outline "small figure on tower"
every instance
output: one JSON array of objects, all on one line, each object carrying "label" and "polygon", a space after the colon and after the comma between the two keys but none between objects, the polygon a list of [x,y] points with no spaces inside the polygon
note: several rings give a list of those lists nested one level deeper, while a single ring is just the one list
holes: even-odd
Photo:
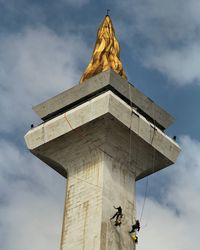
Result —
[{"label": "small figure on tower", "polygon": [[132,228],[130,232],[128,233],[133,233],[136,229],[139,233],[140,229],[140,224],[139,220],[136,220],[136,222],[133,226],[132,224]]},{"label": "small figure on tower", "polygon": [[138,241],[138,237],[137,234],[140,230],[140,224],[139,220],[136,220],[136,223],[132,225],[132,228],[130,232],[129,232],[131,236],[131,237],[137,245]]},{"label": "small figure on tower", "polygon": [[113,217],[110,218],[110,220],[114,219],[116,216],[115,225],[116,226],[120,226],[121,224],[121,220],[123,216],[122,211],[122,210],[121,206],[117,207],[113,206],[117,211],[113,216]]}]

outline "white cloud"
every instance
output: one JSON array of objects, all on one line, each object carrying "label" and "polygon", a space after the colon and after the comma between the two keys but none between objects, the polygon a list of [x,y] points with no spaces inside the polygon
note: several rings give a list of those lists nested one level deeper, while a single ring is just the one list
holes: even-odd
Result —
[{"label": "white cloud", "polygon": [[189,1],[181,0],[146,0],[142,1],[132,0],[127,0],[123,1],[118,1],[118,8],[125,13],[125,17],[129,20],[129,24],[124,24],[123,31],[123,35],[126,31],[125,39],[129,39],[137,44],[138,39],[140,46],[137,48],[140,52],[140,57],[144,65],[157,70],[173,80],[172,82],[182,85],[194,83],[200,84],[200,75],[198,70],[198,66],[200,59],[199,41],[200,37],[200,4],[199,0],[193,0]]},{"label": "white cloud", "polygon": [[[146,205],[142,225],[145,226],[141,229],[140,242],[138,246],[139,250],[169,249],[174,250],[197,250],[199,243],[199,235],[200,201],[199,195],[200,187],[200,158],[199,154],[200,148],[200,142],[192,139],[184,135],[181,140],[182,153],[176,165],[167,171],[170,178],[165,191],[162,195],[161,201],[154,200],[153,198],[147,198]],[[139,203],[141,206],[142,199],[140,196]]]},{"label": "white cloud", "polygon": [[[40,27],[36,29],[27,28],[23,32],[14,34],[4,35],[0,38],[0,91],[1,95],[0,102],[1,109],[0,111],[1,119],[0,130],[4,130],[9,131],[14,128],[17,128],[26,122],[30,125],[33,114],[31,107],[48,98],[68,88],[74,84],[77,84],[81,76],[80,65],[84,60],[84,58],[87,52],[87,48],[85,44],[79,36],[66,31],[65,37],[60,37],[52,31],[44,27]],[[20,119],[21,123],[18,122]]]},{"label": "white cloud", "polygon": [[12,250],[27,250],[25,249],[34,250],[32,249],[42,250],[47,249],[52,250],[59,249],[60,240],[62,225],[62,219],[64,203],[65,181],[62,177],[52,171],[30,154],[26,153],[21,153],[19,149],[13,144],[6,141],[0,141],[0,209],[0,235],[1,249]]},{"label": "white cloud", "polygon": [[194,43],[189,45],[182,48],[173,50],[173,49],[169,50],[169,49],[159,53],[160,54],[156,55],[149,54],[149,56],[146,56],[146,59],[144,63],[146,66],[155,69],[157,69],[177,83],[177,84],[181,86],[182,85],[191,83],[191,82],[200,84],[200,72],[199,68],[200,62],[200,44]]}]

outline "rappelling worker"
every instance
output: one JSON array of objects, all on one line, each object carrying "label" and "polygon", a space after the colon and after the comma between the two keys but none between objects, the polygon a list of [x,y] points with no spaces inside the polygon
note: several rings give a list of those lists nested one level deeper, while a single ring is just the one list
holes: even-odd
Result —
[{"label": "rappelling worker", "polygon": [[115,225],[116,226],[120,226],[121,224],[121,219],[123,215],[122,213],[122,209],[121,206],[117,207],[113,206],[117,211],[113,216],[113,217],[110,218],[110,220],[114,219],[116,216]]},{"label": "rappelling worker", "polygon": [[139,220],[136,220],[136,222],[133,226],[132,224],[132,228],[130,232],[128,233],[132,233],[136,231],[136,229],[139,233],[140,229],[140,224]]},{"label": "rappelling worker", "polygon": [[132,224],[132,228],[130,232],[129,232],[131,235],[131,237],[137,245],[138,242],[138,239],[137,232],[141,231],[140,230],[140,224],[139,220],[136,220],[136,222],[133,226]]}]

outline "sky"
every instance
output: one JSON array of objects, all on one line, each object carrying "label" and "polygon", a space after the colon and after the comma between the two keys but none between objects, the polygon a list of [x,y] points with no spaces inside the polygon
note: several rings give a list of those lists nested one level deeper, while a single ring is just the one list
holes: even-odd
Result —
[{"label": "sky", "polygon": [[[52,250],[59,249],[63,211],[65,187],[66,180],[27,151],[23,137],[33,123],[38,124],[40,120],[32,110],[33,106],[77,84],[90,59],[96,38],[96,32],[108,9],[113,22],[118,40],[121,46],[121,59],[129,81],[139,89],[176,118],[176,122],[166,131],[169,136],[176,136],[182,150],[176,164],[149,177],[148,182],[148,192],[141,223],[142,227],[139,236],[138,250],[189,250],[197,250],[199,244],[200,192],[200,118],[199,114],[200,88],[200,0],[122,0],[93,1],[89,0],[45,0],[41,1],[21,0],[0,0],[0,164],[0,250]],[[137,182],[137,213],[140,218],[143,203],[147,178]]]}]

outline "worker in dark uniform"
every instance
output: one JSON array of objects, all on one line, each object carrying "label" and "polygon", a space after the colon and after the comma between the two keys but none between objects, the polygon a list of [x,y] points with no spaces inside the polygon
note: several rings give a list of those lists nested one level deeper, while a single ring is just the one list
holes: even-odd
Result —
[{"label": "worker in dark uniform", "polygon": [[140,224],[139,220],[136,220],[136,222],[133,226],[132,224],[132,230],[128,233],[132,233],[136,231],[136,229],[139,233],[140,229]]},{"label": "worker in dark uniform", "polygon": [[110,218],[110,220],[114,219],[116,216],[115,225],[116,226],[120,226],[121,224],[121,219],[123,215],[122,213],[122,209],[121,206],[117,207],[113,206],[117,211],[113,216],[113,217]]}]

